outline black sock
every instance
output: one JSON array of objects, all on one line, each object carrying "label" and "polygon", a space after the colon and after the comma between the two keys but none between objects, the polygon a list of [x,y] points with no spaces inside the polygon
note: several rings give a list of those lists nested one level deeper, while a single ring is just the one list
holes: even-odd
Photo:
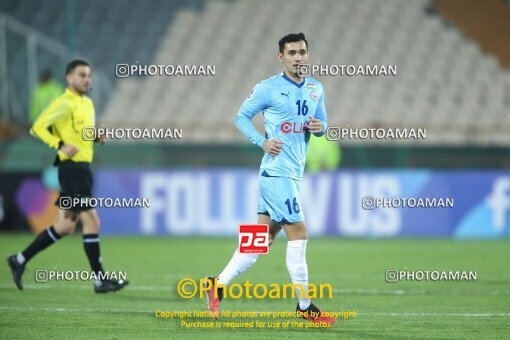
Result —
[{"label": "black sock", "polygon": [[99,234],[84,234],[83,239],[85,252],[88,258],[92,271],[96,274],[103,272],[102,261],[100,256],[99,239]]},{"label": "black sock", "polygon": [[25,250],[21,252],[25,260],[24,264],[30,260],[34,256],[39,252],[43,250],[60,239],[62,236],[58,235],[53,226],[50,227],[41,232],[34,240]]}]

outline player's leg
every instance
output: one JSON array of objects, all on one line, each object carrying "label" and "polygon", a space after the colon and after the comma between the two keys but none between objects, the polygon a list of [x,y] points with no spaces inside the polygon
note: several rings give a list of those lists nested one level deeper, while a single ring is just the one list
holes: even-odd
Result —
[{"label": "player's leg", "polygon": [[[220,284],[227,285],[236,277],[242,274],[248,269],[257,261],[259,254],[240,254],[237,247],[230,261],[218,277],[208,277],[206,283],[208,286],[207,295],[207,305],[209,310],[217,320],[219,315],[219,304],[223,296],[223,288],[217,286]],[[259,212],[257,224],[267,224],[269,227],[269,247],[273,244],[277,235],[282,228],[279,224],[272,221],[262,200],[259,204],[258,211]]]},{"label": "player's leg", "polygon": [[[289,178],[281,177],[273,177],[259,176],[259,183],[261,198],[258,209],[259,216],[258,223],[263,224],[268,224],[270,228],[269,242],[272,244],[277,234],[282,229],[281,224],[287,224],[292,223],[293,228],[285,230],[289,239],[287,255],[292,257],[292,261],[288,261],[289,271],[293,280],[300,283],[305,282],[305,288],[308,283],[306,261],[304,257],[307,237],[304,221],[304,217],[300,209],[298,193],[299,189],[298,183]],[[218,277],[218,283],[222,284],[226,284],[252,266],[258,258],[260,254],[240,254],[237,248],[232,258],[224,270]],[[307,308],[310,303],[309,299],[303,298],[302,304]],[[301,273],[304,269],[307,273]]]},{"label": "player's leg", "polygon": [[[272,221],[283,226],[288,239],[287,252],[287,266],[293,282],[303,284],[305,288],[308,283],[308,275],[305,256],[307,235],[306,227],[304,223],[304,216],[301,210],[301,205],[299,201],[299,182],[290,178],[284,177],[274,177],[262,176],[259,178],[261,197],[261,201],[267,209]],[[306,297],[300,298],[300,303],[307,308],[310,302]]]},{"label": "player's leg", "polygon": [[262,214],[259,214],[258,222],[256,223],[261,224],[267,224],[269,227],[269,238],[268,236],[269,242],[269,247],[271,247],[275,240],[277,235],[282,229],[282,225],[271,220],[270,216]]},{"label": "player's leg", "polygon": [[[243,273],[253,265],[257,260],[260,254],[253,254],[239,253],[239,249],[236,249],[231,259],[227,265],[218,277],[218,283],[221,284],[227,285],[235,278]],[[281,226],[273,221],[272,221],[270,217],[262,213],[258,215],[258,219],[257,224],[267,224],[269,227],[269,247],[273,244],[275,238],[281,229]]]},{"label": "player's leg", "polygon": [[[100,278],[104,273],[102,265],[102,259],[100,255],[100,240],[99,236],[100,226],[100,220],[96,208],[82,211],[80,214],[80,218],[83,228],[83,239],[84,249],[90,264],[92,271]],[[127,285],[129,281],[119,280],[102,280],[98,279],[94,283],[95,292],[99,293],[103,293],[111,291],[115,291],[121,289]]]},{"label": "player's leg", "polygon": [[288,240],[286,256],[286,263],[288,271],[292,281],[296,288],[296,295],[298,299],[300,309],[305,310],[310,306],[311,300],[306,295],[308,283],[308,268],[306,260],[307,230],[304,221],[299,222],[284,224],[283,228],[287,236]]},{"label": "player's leg", "polygon": [[77,222],[77,213],[73,211],[58,209],[57,220],[54,225],[49,227],[43,231],[22,251],[14,255],[10,255],[7,260],[12,272],[13,280],[19,289],[23,289],[22,280],[22,275],[26,265],[34,256],[59,240],[63,236],[73,233]]},{"label": "player's leg", "polygon": [[322,312],[318,307],[313,304],[307,295],[308,277],[308,268],[306,260],[306,249],[308,237],[305,221],[300,222],[284,224],[283,227],[288,239],[288,244],[286,258],[287,267],[293,283],[296,288],[296,295],[298,298],[298,304],[296,308],[296,312],[300,313],[303,318],[312,322],[317,323],[323,322],[329,324],[335,323],[336,319]]},{"label": "player's leg", "polygon": [[308,290],[308,266],[306,260],[306,253],[308,238],[308,233],[299,197],[300,181],[288,178],[282,178],[276,181],[277,194],[274,205],[275,209],[275,214],[282,218],[282,225],[288,239],[286,258],[286,262],[288,271],[295,289],[296,296],[298,300],[296,311],[301,313],[302,317],[314,323],[321,322],[332,324],[336,321],[335,319],[323,314],[322,311],[313,304],[307,294]]}]

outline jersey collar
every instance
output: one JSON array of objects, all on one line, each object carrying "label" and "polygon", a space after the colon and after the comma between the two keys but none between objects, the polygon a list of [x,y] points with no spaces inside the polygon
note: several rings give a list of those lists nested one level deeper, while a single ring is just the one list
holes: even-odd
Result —
[{"label": "jersey collar", "polygon": [[68,88],[66,88],[65,92],[67,95],[71,95],[73,97],[77,98],[81,98],[83,97],[78,94],[74,92]]},{"label": "jersey collar", "polygon": [[301,83],[298,83],[286,76],[285,72],[282,72],[282,76],[283,78],[299,88],[300,88],[305,84],[306,78],[303,79]]}]

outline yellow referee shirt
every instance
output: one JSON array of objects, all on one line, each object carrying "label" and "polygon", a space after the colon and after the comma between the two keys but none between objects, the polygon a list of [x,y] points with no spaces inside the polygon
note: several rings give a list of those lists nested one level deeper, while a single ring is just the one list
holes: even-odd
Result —
[{"label": "yellow referee shirt", "polygon": [[[50,147],[58,150],[60,141],[67,145],[73,145],[79,150],[71,159],[71,161],[78,162],[86,162],[91,163],[93,159],[93,155],[94,141],[84,140],[82,134],[83,127],[95,127],[95,112],[92,100],[88,97],[84,95],[80,95],[67,88],[64,94],[58,97],[52,102],[48,106],[40,115],[34,123],[30,131],[32,135],[40,139]],[[69,160],[68,156],[59,151],[58,156],[61,161]]]}]

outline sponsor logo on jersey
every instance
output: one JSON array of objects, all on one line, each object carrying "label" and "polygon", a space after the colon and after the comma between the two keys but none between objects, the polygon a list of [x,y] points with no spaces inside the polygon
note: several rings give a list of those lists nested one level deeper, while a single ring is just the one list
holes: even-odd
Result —
[{"label": "sponsor logo on jersey", "polygon": [[302,122],[292,122],[286,121],[281,124],[281,131],[285,134],[293,133],[296,134],[301,134],[305,132],[309,122],[308,121]]}]

